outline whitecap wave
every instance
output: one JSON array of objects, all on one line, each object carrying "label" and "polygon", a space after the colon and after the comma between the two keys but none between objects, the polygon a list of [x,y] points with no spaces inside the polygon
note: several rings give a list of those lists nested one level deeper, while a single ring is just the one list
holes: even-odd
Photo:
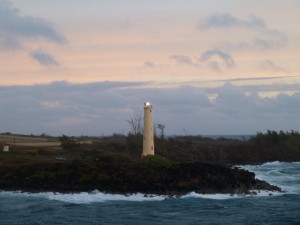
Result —
[{"label": "whitecap wave", "polygon": [[209,199],[220,200],[224,200],[234,198],[240,198],[244,196],[242,195],[238,195],[222,194],[200,194],[195,192],[191,192],[181,197],[182,199],[189,198],[198,198]]},{"label": "whitecap wave", "polygon": [[261,165],[264,166],[270,166],[268,165],[272,166],[276,165],[280,165],[283,163],[279,161],[274,161],[272,162],[268,162]]},{"label": "whitecap wave", "polygon": [[273,196],[277,196],[285,194],[280,192],[265,191],[257,190],[253,190],[249,192],[252,194],[201,194],[194,192],[188,193],[188,194],[181,197],[182,198],[201,198],[206,199],[221,200],[234,199],[238,198],[251,197],[260,197]]},{"label": "whitecap wave", "polygon": [[140,193],[127,195],[115,194],[107,194],[97,191],[95,191],[91,193],[86,192],[70,194],[57,194],[53,193],[49,196],[49,200],[55,200],[72,203],[81,204],[88,204],[97,202],[116,201],[139,201],[137,202],[144,201],[161,201],[165,199],[166,198],[165,196],[151,195],[145,195]]},{"label": "whitecap wave", "polygon": [[300,194],[300,162],[291,162],[291,163],[275,161],[276,162],[271,162],[260,165],[254,165],[256,166],[251,165],[241,166],[241,168],[248,170],[255,173],[257,179],[264,180],[268,182],[273,185],[275,185],[281,187],[283,191],[284,191],[288,194]]},{"label": "whitecap wave", "polygon": [[263,196],[278,195],[283,194],[278,192],[258,191],[254,190],[251,194],[247,195],[237,194],[200,194],[195,192],[191,192],[185,195],[179,197],[177,196],[151,195],[147,195],[140,193],[132,194],[128,195],[114,194],[107,194],[102,192],[96,191],[91,192],[71,193],[66,194],[62,193],[45,192],[43,193],[30,193],[18,191],[16,192],[8,192],[4,191],[0,192],[0,196],[3,195],[15,196],[29,198],[41,198],[56,201],[58,201],[75,204],[88,204],[105,202],[114,201],[130,201],[134,202],[151,201],[162,201],[168,199],[176,198],[181,199],[196,198],[218,200],[222,200],[249,197]]},{"label": "whitecap wave", "polygon": [[102,192],[96,191],[91,192],[71,193],[58,193],[50,192],[34,193],[30,193],[18,191],[13,192],[1,191],[0,195],[4,195],[24,197],[45,198],[49,200],[53,200],[71,203],[78,204],[89,204],[98,202],[117,201],[133,201],[137,202],[146,201],[161,201],[167,198],[167,196],[159,195],[148,195],[140,193],[124,195],[118,194],[107,194]]},{"label": "whitecap wave", "polygon": [[45,198],[49,198],[47,197],[53,193],[51,192],[46,192],[32,193],[20,191],[0,191],[0,195],[5,195],[15,197],[13,196],[18,197],[28,197]]}]

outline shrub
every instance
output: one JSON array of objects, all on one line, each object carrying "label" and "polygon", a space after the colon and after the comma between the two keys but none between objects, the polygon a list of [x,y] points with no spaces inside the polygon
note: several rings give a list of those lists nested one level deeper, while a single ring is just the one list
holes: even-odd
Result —
[{"label": "shrub", "polygon": [[150,155],[143,157],[143,159],[141,160],[141,164],[144,165],[151,167],[171,167],[174,163],[174,162],[164,157],[157,155]]}]

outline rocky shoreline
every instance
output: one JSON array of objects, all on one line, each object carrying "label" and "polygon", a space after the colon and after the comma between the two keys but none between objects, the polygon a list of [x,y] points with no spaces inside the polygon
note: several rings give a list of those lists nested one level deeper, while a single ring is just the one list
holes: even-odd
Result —
[{"label": "rocky shoreline", "polygon": [[271,192],[276,191],[281,192],[281,189],[266,182],[256,179],[254,173],[236,167],[232,168],[228,166],[215,165],[200,163],[181,163],[171,164],[167,163],[161,164],[145,162],[121,162],[105,163],[73,161],[74,162],[46,163],[31,163],[20,165],[15,165],[9,164],[0,166],[0,190],[9,191],[42,192],[58,192],[63,193],[88,192],[98,190],[105,193],[120,194],[125,194],[142,193],[148,195],[167,195],[178,196],[193,192],[204,194],[214,194],[218,193],[227,194],[254,194],[258,191],[262,190]]}]

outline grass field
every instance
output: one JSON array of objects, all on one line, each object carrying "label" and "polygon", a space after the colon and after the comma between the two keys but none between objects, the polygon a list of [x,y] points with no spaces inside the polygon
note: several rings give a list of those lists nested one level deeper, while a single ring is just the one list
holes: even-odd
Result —
[{"label": "grass field", "polygon": [[43,137],[35,136],[15,135],[0,135],[0,143],[2,143],[2,145],[15,146],[26,146],[45,147],[51,147],[60,146],[61,143],[60,142],[58,138],[54,137]]}]

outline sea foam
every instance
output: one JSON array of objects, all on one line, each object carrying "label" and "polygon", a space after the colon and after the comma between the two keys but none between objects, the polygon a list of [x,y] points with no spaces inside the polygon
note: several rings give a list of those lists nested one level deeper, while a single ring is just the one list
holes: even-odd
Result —
[{"label": "sea foam", "polygon": [[144,201],[160,201],[165,199],[165,196],[150,195],[146,195],[139,193],[127,195],[115,194],[106,194],[98,191],[94,191],[90,193],[84,192],[80,193],[68,194],[60,194],[52,193],[52,194],[48,196],[49,200],[55,200],[72,203],[83,204],[88,204],[97,202],[116,201],[139,201],[137,202]]},{"label": "sea foam", "polygon": [[185,195],[178,197],[179,196],[156,195],[147,195],[140,193],[126,195],[116,194],[107,194],[102,192],[96,191],[91,192],[71,193],[65,194],[65,193],[43,192],[45,193],[28,193],[19,191],[15,192],[5,192],[7,191],[0,192],[0,196],[3,195],[16,196],[28,198],[42,198],[55,201],[59,201],[64,202],[76,204],[86,204],[106,202],[113,201],[129,201],[133,202],[152,201],[162,201],[168,199],[181,199],[196,198],[218,200],[222,200],[249,197],[264,196],[277,195],[281,194],[279,192],[257,191],[254,190],[255,194],[244,195],[238,194],[231,195],[229,194],[200,194],[195,192],[191,192]]},{"label": "sea foam", "polygon": [[275,185],[281,187],[283,191],[284,191],[288,194],[299,194],[300,192],[300,162],[291,162],[291,163],[275,161],[276,162],[270,162],[260,165],[254,165],[256,166],[251,165],[241,166],[241,168],[248,170],[255,173],[257,179],[264,180],[268,182],[273,185]]}]

